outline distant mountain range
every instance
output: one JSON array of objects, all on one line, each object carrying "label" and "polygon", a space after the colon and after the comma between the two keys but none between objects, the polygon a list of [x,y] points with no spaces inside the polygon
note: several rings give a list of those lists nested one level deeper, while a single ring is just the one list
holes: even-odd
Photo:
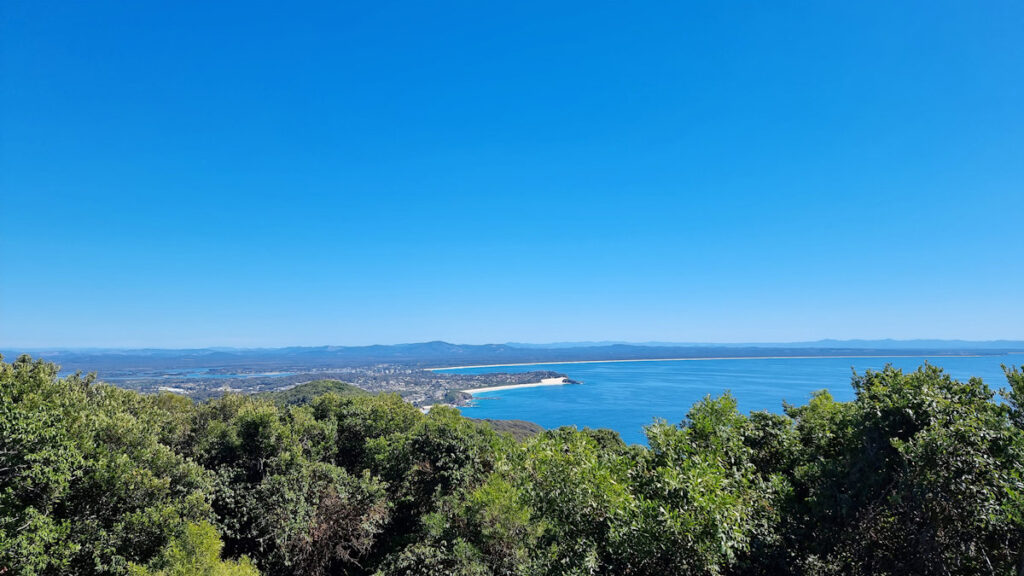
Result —
[{"label": "distant mountain range", "polygon": [[938,350],[947,349],[968,350],[972,349],[1001,350],[1005,349],[1018,350],[1024,349],[1024,341],[1006,340],[973,341],[965,340],[917,339],[904,340],[888,339],[867,340],[861,339],[839,340],[835,339],[821,339],[823,340],[779,343],[762,342],[742,343],[720,343],[660,342],[656,341],[642,342],[613,341],[563,342],[541,344],[531,343],[508,343],[509,346],[536,349],[555,349],[620,345],[651,347],[699,347],[722,348],[801,348],[886,349],[933,349]]},{"label": "distant mountain range", "polygon": [[[37,349],[24,351],[62,365],[65,370],[98,371],[102,373],[179,370],[317,370],[385,364],[422,368],[473,365],[615,360],[724,357],[786,356],[953,355],[1024,353],[1024,341],[900,340],[821,340],[816,342],[735,344],[582,342],[576,343],[463,345],[440,341],[391,345],[263,348],[137,349]],[[23,350],[5,350],[0,352],[10,361]]]}]

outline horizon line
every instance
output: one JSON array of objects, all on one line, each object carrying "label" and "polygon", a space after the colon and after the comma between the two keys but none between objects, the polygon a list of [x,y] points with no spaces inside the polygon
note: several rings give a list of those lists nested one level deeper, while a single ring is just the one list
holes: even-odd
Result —
[{"label": "horizon line", "polygon": [[[742,360],[810,359],[876,358],[916,358],[921,357],[944,358],[976,358],[994,356],[994,354],[944,354],[940,353],[915,355],[902,354],[880,355],[876,354],[866,355],[851,354],[847,355],[797,356],[756,356],[706,357],[632,359],[590,360],[538,362],[524,363],[491,364],[428,368],[423,370],[433,372],[451,370],[504,367],[559,365],[578,364],[623,363],[656,362],[709,361]],[[511,388],[531,386],[535,386],[535,383],[499,386],[499,388]]]},{"label": "horizon line", "polygon": [[433,340],[395,343],[294,345],[264,346],[225,346],[219,345],[176,347],[143,346],[32,346],[0,345],[0,350],[19,350],[27,352],[47,351],[51,352],[112,351],[257,351],[266,351],[290,349],[391,347],[436,344],[455,346],[500,346],[550,348],[631,346],[636,347],[739,347],[791,346],[814,348],[829,348],[825,344],[868,344],[875,343],[898,344],[904,343],[969,344],[973,345],[994,344],[1024,346],[1024,339],[1019,340],[1004,338],[978,340],[955,338],[851,338],[847,339],[824,338],[816,340],[796,341],[778,341],[694,342],[589,340],[548,342],[486,342],[477,344],[451,342],[444,340]]}]

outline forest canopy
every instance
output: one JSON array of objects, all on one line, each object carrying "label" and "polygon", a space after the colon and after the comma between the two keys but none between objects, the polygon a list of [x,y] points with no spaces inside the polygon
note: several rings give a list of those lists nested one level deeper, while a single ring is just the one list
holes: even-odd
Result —
[{"label": "forest canopy", "polygon": [[979,379],[959,382],[930,364],[908,373],[890,367],[853,376],[854,401],[838,402],[823,390],[802,406],[786,405],[781,413],[741,413],[731,395],[702,399],[679,424],[657,421],[647,428],[648,447],[624,444],[614,431],[566,428],[513,436],[441,406],[424,415],[396,395],[362,395],[336,383],[324,383],[277,397],[230,395],[200,403],[172,394],[146,395],[106,385],[82,374],[59,378],[56,364],[23,356],[10,363],[0,358],[0,574],[261,575],[501,575],[1024,574],[1024,372],[1007,367],[1007,386],[998,392]]}]

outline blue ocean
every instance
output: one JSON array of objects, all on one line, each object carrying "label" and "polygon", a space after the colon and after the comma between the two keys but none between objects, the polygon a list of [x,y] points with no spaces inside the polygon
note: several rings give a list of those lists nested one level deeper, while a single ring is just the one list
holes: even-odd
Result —
[{"label": "blue ocean", "polygon": [[1024,366],[1024,354],[964,357],[870,357],[740,359],[547,364],[445,370],[456,373],[517,372],[552,369],[584,384],[514,389],[485,393],[476,397],[474,406],[461,409],[464,415],[475,418],[518,419],[534,422],[546,428],[570,425],[617,430],[627,443],[646,443],[642,428],[658,417],[675,424],[682,421],[691,406],[707,395],[717,396],[728,390],[735,396],[742,412],[761,410],[780,412],[784,402],[804,404],[815,390],[828,389],[837,400],[851,400],[854,394],[850,383],[853,371],[878,370],[889,364],[909,372],[926,362],[940,367],[957,379],[980,377],[994,390],[1007,385],[1000,364]]}]

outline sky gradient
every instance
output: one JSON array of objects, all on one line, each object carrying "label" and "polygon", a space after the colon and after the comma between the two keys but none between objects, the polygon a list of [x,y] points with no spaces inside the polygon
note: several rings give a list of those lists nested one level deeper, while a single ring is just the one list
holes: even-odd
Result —
[{"label": "sky gradient", "polygon": [[861,338],[1024,339],[1024,4],[1017,2],[550,3],[319,3],[59,2],[11,0],[0,6],[0,346],[192,347],[394,343],[440,339],[462,343],[597,340],[737,342]]}]

